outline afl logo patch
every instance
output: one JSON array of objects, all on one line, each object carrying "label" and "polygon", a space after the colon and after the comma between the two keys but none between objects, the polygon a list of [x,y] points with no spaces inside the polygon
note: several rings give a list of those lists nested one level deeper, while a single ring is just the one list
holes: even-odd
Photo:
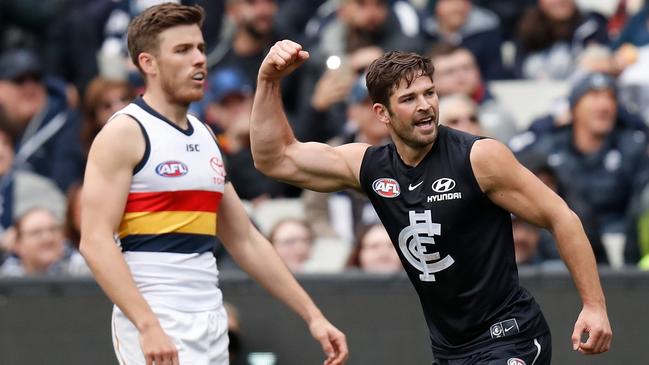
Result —
[{"label": "afl logo patch", "polygon": [[511,358],[507,360],[507,365],[526,365],[525,361],[522,360],[518,358]]},{"label": "afl logo patch", "polygon": [[188,169],[186,165],[182,162],[178,161],[166,161],[157,165],[155,169],[156,174],[163,177],[178,177],[186,175],[188,173]]},{"label": "afl logo patch", "polygon": [[372,185],[372,189],[379,195],[386,198],[394,198],[400,195],[400,187],[397,181],[391,178],[379,178],[374,181]]},{"label": "afl logo patch", "polygon": [[444,193],[453,190],[456,184],[454,180],[449,178],[441,178],[433,182],[432,186],[432,190],[438,193]]}]

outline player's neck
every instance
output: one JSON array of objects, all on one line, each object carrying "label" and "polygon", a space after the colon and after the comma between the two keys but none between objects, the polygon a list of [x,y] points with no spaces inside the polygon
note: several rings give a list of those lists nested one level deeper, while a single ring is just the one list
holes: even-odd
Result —
[{"label": "player's neck", "polygon": [[188,105],[175,103],[171,101],[162,93],[157,93],[152,90],[147,90],[142,97],[149,106],[182,129],[186,129],[188,125],[187,117]]},{"label": "player's neck", "polygon": [[434,142],[424,146],[412,146],[402,141],[397,141],[395,140],[394,144],[401,160],[407,165],[411,167],[417,166],[425,157],[431,149],[436,141],[436,139]]}]

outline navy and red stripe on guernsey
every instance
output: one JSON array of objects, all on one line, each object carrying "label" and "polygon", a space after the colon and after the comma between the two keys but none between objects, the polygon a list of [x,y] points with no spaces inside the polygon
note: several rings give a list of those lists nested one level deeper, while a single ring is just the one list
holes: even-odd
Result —
[{"label": "navy and red stripe on guernsey", "polygon": [[360,174],[360,182],[389,234],[409,277],[419,296],[429,330],[432,349],[437,358],[460,358],[489,348],[527,340],[550,331],[538,305],[528,291],[520,286],[515,258],[510,214],[492,202],[481,190],[473,173],[469,155],[474,142],[479,138],[440,125],[437,139],[426,157],[415,167],[408,166],[400,158],[393,144],[369,147],[363,159]]},{"label": "navy and red stripe on guernsey", "polygon": [[[146,146],[142,160],[134,169],[131,184],[118,234],[123,255],[138,288],[149,304],[189,312],[213,310],[222,306],[222,294],[218,287],[218,271],[212,251],[216,243],[217,223],[220,205],[226,182],[226,175],[222,155],[212,134],[207,126],[191,115],[187,115],[187,129],[182,129],[148,106],[141,97],[116,114],[127,114],[139,124]],[[110,123],[125,121],[111,119]]]}]

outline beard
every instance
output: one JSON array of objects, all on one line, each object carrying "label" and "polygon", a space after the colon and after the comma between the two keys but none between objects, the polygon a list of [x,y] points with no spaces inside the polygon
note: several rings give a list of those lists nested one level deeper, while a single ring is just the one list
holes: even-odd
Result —
[{"label": "beard", "polygon": [[254,22],[246,22],[243,26],[244,30],[251,36],[255,39],[258,40],[262,40],[269,36],[272,32],[272,26],[269,26],[268,29],[260,29],[256,26]]},{"label": "beard", "polygon": [[173,79],[173,76],[166,76],[168,73],[162,73],[161,86],[164,93],[168,97],[170,102],[188,106],[190,103],[201,100],[204,93],[202,89],[197,89],[189,87],[182,87],[179,81]]}]

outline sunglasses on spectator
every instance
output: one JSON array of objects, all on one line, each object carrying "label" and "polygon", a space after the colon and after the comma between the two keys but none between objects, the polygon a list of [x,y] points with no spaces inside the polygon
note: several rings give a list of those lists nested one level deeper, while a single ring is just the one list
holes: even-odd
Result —
[{"label": "sunglasses on spectator", "polygon": [[451,125],[455,125],[461,122],[462,121],[467,121],[473,123],[478,123],[478,119],[477,115],[474,114],[466,117],[462,117],[450,118],[446,120],[447,124]]}]

